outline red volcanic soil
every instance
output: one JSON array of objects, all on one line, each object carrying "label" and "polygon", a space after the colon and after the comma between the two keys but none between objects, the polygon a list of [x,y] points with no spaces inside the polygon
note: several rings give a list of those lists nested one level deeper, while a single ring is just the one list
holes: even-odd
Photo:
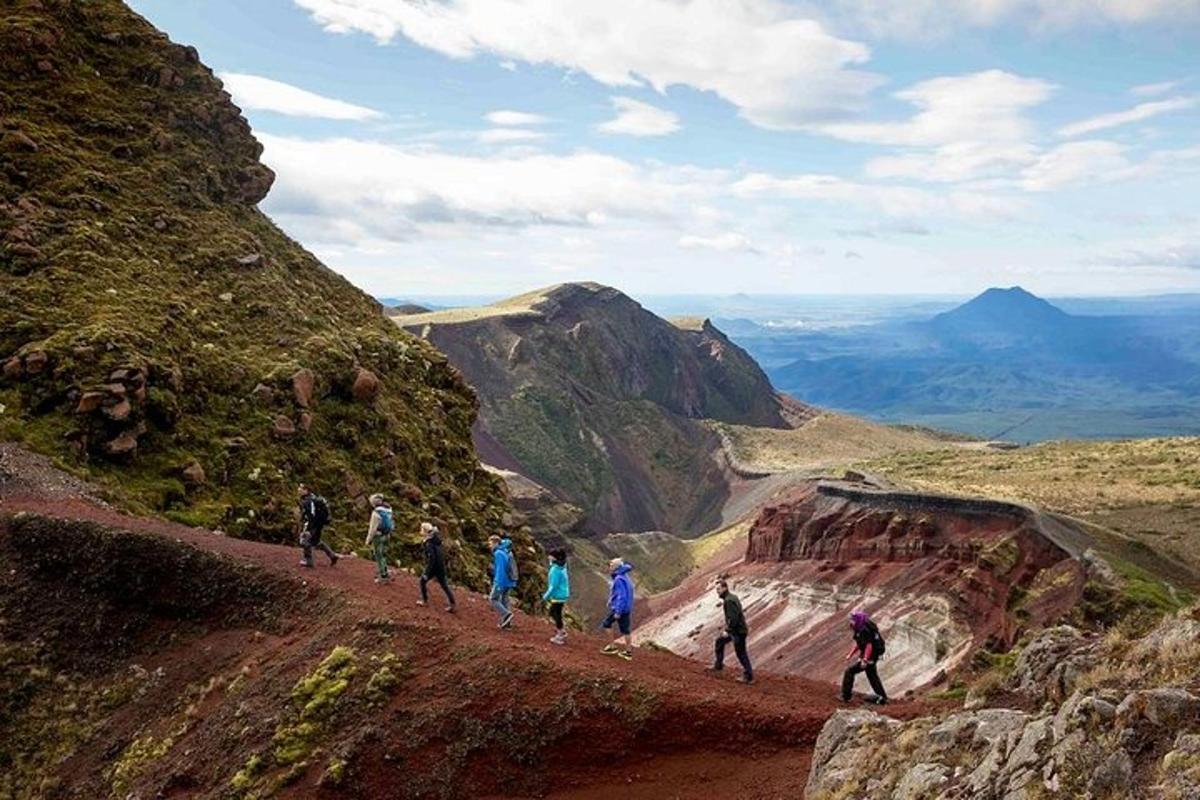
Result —
[{"label": "red volcanic soil", "polygon": [[[603,637],[574,631],[566,648],[551,645],[547,620],[519,613],[514,631],[500,632],[484,597],[458,587],[460,613],[446,614],[435,588],[430,609],[416,607],[417,580],[406,574],[387,587],[372,583],[372,565],[355,557],[301,571],[294,548],[243,541],[163,521],[127,516],[88,497],[85,487],[21,452],[0,445],[0,554],[12,568],[0,584],[9,598],[0,627],[5,643],[35,640],[54,651],[47,659],[59,669],[99,681],[141,670],[156,678],[109,716],[55,768],[58,788],[47,797],[96,797],[110,792],[105,772],[134,739],[173,736],[173,746],[138,774],[130,787],[143,797],[223,797],[232,775],[252,754],[269,751],[275,726],[286,714],[290,689],[337,645],[353,646],[363,657],[398,654],[408,673],[397,693],[375,708],[349,703],[315,756],[277,787],[281,797],[705,798],[725,794],[742,798],[801,797],[816,736],[835,706],[833,686],[792,676],[762,674],[752,688],[707,673],[696,663],[665,652],[638,648],[631,663],[600,655]],[[337,787],[316,785],[334,757],[346,761],[348,780]],[[928,705],[912,702],[892,705],[888,713],[906,719],[928,711]]]},{"label": "red volcanic soil", "polygon": [[883,490],[865,484],[819,481],[801,488],[760,512],[740,553],[730,549],[679,587],[651,601],[653,618],[646,623],[646,634],[675,652],[703,659],[719,623],[711,618],[711,583],[716,574],[726,574],[741,599],[749,621],[751,650],[773,669],[832,682],[843,669],[849,644],[847,614],[857,607],[869,611],[882,628],[889,647],[880,671],[893,694],[927,686],[963,663],[978,647],[1007,650],[1025,630],[1037,629],[1064,616],[1080,601],[1085,570],[1072,553],[1076,545],[1067,526],[1025,507],[1005,503]]}]

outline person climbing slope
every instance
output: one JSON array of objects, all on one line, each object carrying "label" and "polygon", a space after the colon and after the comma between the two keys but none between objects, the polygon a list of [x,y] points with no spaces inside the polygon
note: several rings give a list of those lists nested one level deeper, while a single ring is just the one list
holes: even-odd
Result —
[{"label": "person climbing slope", "polygon": [[509,604],[508,595],[517,585],[518,579],[517,564],[511,550],[511,540],[494,535],[489,538],[489,546],[493,552],[492,579],[492,587],[489,601],[499,616],[499,627],[503,629],[511,628],[514,616]]},{"label": "person climbing slope", "polygon": [[566,564],[567,554],[563,547],[550,551],[550,561],[547,575],[548,584],[542,600],[548,604],[549,613],[556,627],[556,633],[551,639],[552,643],[563,646],[566,642],[566,634],[563,617],[565,605],[570,596],[569,577]]},{"label": "person climbing slope", "polygon": [[321,541],[323,529],[328,525],[331,515],[327,501],[305,484],[299,484],[297,492],[299,500],[301,517],[299,538],[303,553],[300,566],[307,568],[314,568],[312,549],[315,547],[323,551],[329,559],[331,567],[335,565],[340,558],[329,546]]},{"label": "person climbing slope", "polygon": [[388,546],[394,526],[394,518],[392,510],[381,494],[372,494],[369,499],[372,509],[365,544],[371,549],[377,568],[376,583],[388,583],[391,579],[388,564]]},{"label": "person climbing slope", "polygon": [[[610,570],[612,581],[608,606],[610,611],[601,626],[610,631],[615,623],[618,631],[612,641],[601,650],[604,654],[616,656],[625,660],[632,660],[631,616],[634,604],[634,587],[628,573],[634,569],[632,565],[625,562],[620,558],[615,558],[610,561]],[[624,649],[617,644],[624,637]]]},{"label": "person climbing slope", "polygon": [[714,664],[711,669],[715,672],[723,670],[725,649],[728,644],[733,643],[735,653],[743,671],[741,682],[748,684],[753,683],[753,671],[746,645],[748,628],[739,598],[731,592],[725,579],[720,579],[716,585],[717,595],[721,598],[725,624],[724,633],[715,640]]},{"label": "person climbing slope", "polygon": [[448,600],[447,612],[454,613],[456,609],[456,603],[455,598],[449,586],[446,566],[439,529],[434,525],[428,522],[423,522],[421,528],[425,557],[425,566],[419,582],[421,598],[418,602],[418,606],[425,606],[428,602],[428,596],[427,585],[430,580],[436,580],[441,587]]},{"label": "person climbing slope", "polygon": [[875,694],[867,698],[867,702],[884,706],[888,701],[887,695],[877,671],[877,662],[885,654],[885,642],[877,626],[864,611],[856,610],[850,616],[850,621],[853,632],[854,644],[847,658],[857,658],[856,662],[846,669],[843,676],[842,691],[842,700],[847,703],[852,699],[854,682],[858,673],[865,672],[869,683]]}]

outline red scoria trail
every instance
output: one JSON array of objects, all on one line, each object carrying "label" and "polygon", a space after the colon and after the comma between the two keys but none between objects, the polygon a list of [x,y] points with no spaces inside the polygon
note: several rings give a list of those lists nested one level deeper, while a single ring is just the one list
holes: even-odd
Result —
[{"label": "red scoria trail", "polygon": [[[793,677],[759,673],[754,687],[735,683],[736,666],[722,678],[707,674],[699,663],[654,650],[638,649],[633,662],[622,662],[599,654],[605,638],[572,631],[568,647],[558,647],[547,641],[551,628],[545,619],[518,613],[514,631],[502,632],[496,629],[495,616],[483,596],[458,587],[460,613],[445,614],[439,589],[432,585],[430,608],[416,607],[417,580],[405,572],[390,586],[373,584],[373,565],[364,559],[348,558],[331,568],[322,558],[314,570],[301,570],[295,548],[235,539],[160,520],[128,516],[91,499],[86,487],[24,452],[0,444],[0,461],[8,460],[8,481],[0,480],[0,516],[26,512],[60,519],[88,521],[115,528],[167,537],[197,548],[254,563],[272,572],[333,592],[345,603],[349,613],[307,621],[279,646],[293,644],[298,636],[318,636],[356,616],[385,617],[402,624],[422,626],[452,640],[486,646],[500,658],[552,662],[572,672],[606,678],[621,678],[668,699],[672,708],[687,710],[662,724],[660,731],[676,744],[657,752],[653,746],[616,757],[588,755],[595,743],[583,738],[535,768],[547,774],[546,789],[532,796],[552,798],[628,798],[632,800],[724,796],[765,799],[803,797],[813,745],[823,723],[836,706],[834,686]],[[368,797],[394,796],[395,775],[380,774],[367,779]],[[334,791],[296,784],[282,791],[285,797],[339,797]],[[889,714],[909,719],[929,710],[919,701],[889,706]],[[534,699],[554,686],[513,686],[514,695]],[[728,747],[721,746],[721,727],[726,722],[738,731]],[[437,686],[437,675],[424,676],[425,685]],[[492,798],[519,797],[513,794],[492,794]]]}]

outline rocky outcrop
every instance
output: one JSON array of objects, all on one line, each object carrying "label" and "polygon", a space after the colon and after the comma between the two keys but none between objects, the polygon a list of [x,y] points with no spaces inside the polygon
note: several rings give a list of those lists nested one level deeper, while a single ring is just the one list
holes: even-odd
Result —
[{"label": "rocky outcrop", "polygon": [[[274,179],[246,120],[194,48],[177,45],[118,0],[81,3],[16,0],[0,5],[0,395],[5,433],[64,460],[106,487],[115,501],[163,513],[179,513],[237,536],[290,539],[296,481],[312,482],[329,498],[335,519],[349,519],[355,512],[347,481],[405,498],[393,507],[403,530],[430,516],[467,543],[459,573],[464,583],[485,583],[486,535],[498,528],[507,509],[500,484],[481,469],[470,439],[477,401],[441,354],[384,319],[377,304],[292,241],[256,208]],[[205,465],[203,482],[179,470],[193,461]],[[334,544],[350,544],[349,525],[330,530]]]},{"label": "rocky outcrop", "polygon": [[[1007,687],[1025,697],[1036,712],[992,707],[899,723],[868,711],[837,712],[820,735],[805,795],[810,798],[856,797],[866,800],[903,797],[974,798],[981,800],[1018,800],[1050,797],[1167,799],[1200,797],[1200,676],[1179,662],[1195,657],[1195,640],[1186,652],[1159,649],[1153,642],[1195,624],[1193,614],[1166,618],[1153,632],[1139,641],[1100,640],[1065,626],[1046,630],[1026,644],[1016,670]],[[1077,674],[1065,683],[1036,684],[1035,675],[1054,672],[1052,653],[1079,666]]]},{"label": "rocky outcrop", "polygon": [[[815,480],[761,511],[750,530],[740,560],[715,564],[652,603],[653,618],[642,625],[643,634],[674,651],[705,659],[722,623],[711,611],[710,584],[717,573],[727,576],[742,601],[750,624],[750,648],[760,662],[778,669],[834,682],[845,667],[848,613],[858,607],[869,611],[882,628],[889,646],[880,670],[892,694],[940,682],[982,648],[1006,652],[1025,631],[1038,630],[1070,612],[1082,597],[1087,575],[1084,565],[1052,540],[1037,512],[1009,504],[883,490],[864,484]],[[1029,681],[1047,681],[1047,659],[1029,652]],[[1068,678],[1057,672],[1051,677],[1062,682]]]},{"label": "rocky outcrop", "polygon": [[393,317],[397,324],[428,339],[446,354],[480,396],[481,412],[474,438],[485,460],[498,467],[523,474],[587,513],[587,529],[600,534],[616,530],[667,530],[684,534],[705,532],[717,526],[734,477],[721,453],[721,439],[703,420],[783,428],[805,419],[806,407],[777,395],[757,363],[709,323],[680,328],[658,317],[615,289],[594,284],[564,284],[486,307]]}]

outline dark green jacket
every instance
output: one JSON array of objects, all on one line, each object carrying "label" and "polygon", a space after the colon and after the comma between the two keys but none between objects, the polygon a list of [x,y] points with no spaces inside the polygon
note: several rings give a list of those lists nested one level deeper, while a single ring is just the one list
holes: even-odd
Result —
[{"label": "dark green jacket", "polygon": [[723,606],[726,630],[731,634],[743,636],[748,635],[748,628],[740,601],[732,592],[727,592],[723,599]]}]

